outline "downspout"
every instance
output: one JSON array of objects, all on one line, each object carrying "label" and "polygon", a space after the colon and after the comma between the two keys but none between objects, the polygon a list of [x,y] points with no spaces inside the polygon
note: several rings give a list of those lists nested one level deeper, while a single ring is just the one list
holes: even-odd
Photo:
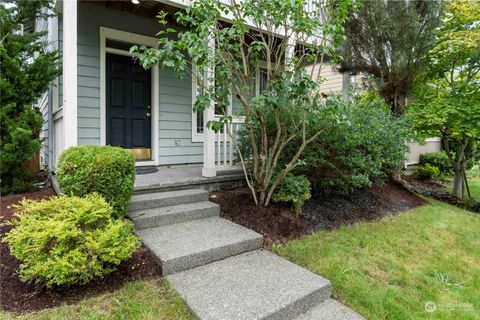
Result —
[{"label": "downspout", "polygon": [[50,83],[48,95],[47,126],[48,130],[47,137],[47,156],[48,154],[47,163],[47,170],[49,174],[53,171],[53,161],[54,157],[53,150],[54,129],[53,118],[53,91],[52,86],[56,84]]}]

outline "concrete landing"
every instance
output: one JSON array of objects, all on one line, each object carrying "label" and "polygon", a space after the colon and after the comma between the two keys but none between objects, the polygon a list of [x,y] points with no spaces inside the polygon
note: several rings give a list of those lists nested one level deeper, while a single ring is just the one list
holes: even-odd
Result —
[{"label": "concrete landing", "polygon": [[320,302],[330,297],[331,289],[329,281],[267,251],[261,250],[256,250],[190,270],[172,275],[168,278],[182,297],[186,300],[193,313],[201,320],[244,320],[267,319],[292,319],[308,310]]},{"label": "concrete landing", "polygon": [[219,190],[221,188],[233,188],[245,185],[245,179],[244,174],[241,168],[233,168],[229,170],[217,170],[217,176],[208,178],[202,176],[202,165],[178,165],[176,166],[159,166],[157,172],[145,174],[137,175],[135,180],[134,189],[135,194],[139,194],[196,188],[211,191]]},{"label": "concrete landing", "polygon": [[166,275],[190,269],[245,252],[261,248],[263,243],[263,238],[260,234],[226,220],[218,217],[195,220],[152,228],[137,231],[138,236],[149,249],[157,258],[161,265],[162,269],[162,274]]}]

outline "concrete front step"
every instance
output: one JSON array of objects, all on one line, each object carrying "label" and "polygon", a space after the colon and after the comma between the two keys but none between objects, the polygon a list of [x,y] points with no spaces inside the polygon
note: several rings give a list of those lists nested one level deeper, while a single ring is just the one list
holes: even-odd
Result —
[{"label": "concrete front step", "polygon": [[181,296],[185,299],[190,308],[197,318],[203,320],[245,320],[268,319],[294,319],[331,296],[331,287],[329,281],[267,251],[257,250],[235,256],[190,270],[168,276],[168,280],[172,283]]},{"label": "concrete front step", "polygon": [[202,202],[181,204],[176,206],[162,207],[143,210],[131,211],[128,215],[135,225],[136,229],[138,230],[156,227],[198,219],[216,216],[219,216],[220,210],[219,205],[208,201],[204,201]]},{"label": "concrete front step", "polygon": [[190,269],[245,252],[261,248],[263,243],[263,238],[260,234],[221,218],[217,217],[212,217],[156,227],[137,231],[138,235],[142,241],[158,260],[161,265],[163,274],[166,275]]},{"label": "concrete front step", "polygon": [[134,195],[132,198],[129,207],[129,211],[133,211],[144,210],[154,208],[173,206],[182,204],[193,203],[199,202],[208,201],[208,193],[206,190],[198,189],[186,189],[184,190],[171,191]]},{"label": "concrete front step", "polygon": [[315,306],[309,310],[305,313],[294,319],[296,320],[365,320],[365,318],[360,315],[341,303],[333,299],[329,298]]}]

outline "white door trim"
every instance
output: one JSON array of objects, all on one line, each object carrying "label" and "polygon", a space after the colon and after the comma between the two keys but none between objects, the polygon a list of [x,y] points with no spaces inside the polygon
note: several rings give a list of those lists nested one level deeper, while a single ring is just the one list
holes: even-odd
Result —
[{"label": "white door trim", "polygon": [[[130,52],[111,48],[106,48],[106,39],[121,41],[151,47],[158,47],[158,41],[156,38],[103,27],[101,26],[99,31],[100,35],[100,145],[106,145],[106,53],[109,52],[116,54],[131,56]],[[158,149],[159,115],[159,69],[157,64],[152,67],[151,75],[152,79],[151,84],[152,86],[151,91],[152,115],[151,119],[152,123],[152,160],[148,161],[137,161],[135,165],[139,166],[158,165],[159,161]]]}]

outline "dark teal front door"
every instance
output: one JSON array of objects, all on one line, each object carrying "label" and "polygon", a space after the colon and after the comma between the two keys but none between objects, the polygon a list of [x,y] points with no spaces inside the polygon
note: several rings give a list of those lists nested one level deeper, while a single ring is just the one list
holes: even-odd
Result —
[{"label": "dark teal front door", "polygon": [[133,61],[131,57],[111,54],[106,54],[106,141],[108,145],[117,146],[127,149],[131,149],[138,161],[150,159],[151,153],[151,77],[150,70],[145,70],[138,64]]}]

